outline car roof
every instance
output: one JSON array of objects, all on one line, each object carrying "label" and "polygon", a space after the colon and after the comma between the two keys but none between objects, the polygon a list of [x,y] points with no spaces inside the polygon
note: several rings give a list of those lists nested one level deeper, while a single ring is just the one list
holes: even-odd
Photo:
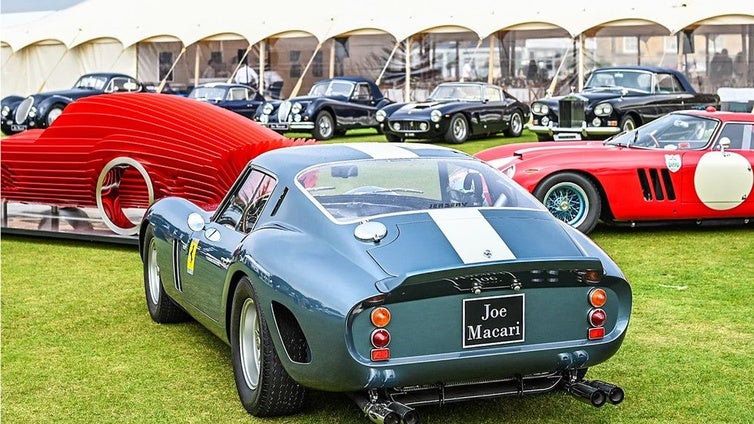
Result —
[{"label": "car roof", "polygon": [[685,110],[673,112],[675,114],[685,114],[718,119],[724,122],[734,121],[743,122],[754,122],[754,113],[724,111],[709,110]]},{"label": "car roof", "polygon": [[440,158],[459,158],[474,159],[470,155],[454,149],[438,146],[416,143],[408,143],[399,145],[386,143],[364,142],[360,143],[342,143],[330,144],[316,143],[307,145],[287,147],[266,152],[258,156],[251,161],[254,165],[273,171],[284,180],[290,181],[302,170],[318,164],[345,161],[352,161],[376,159]]}]

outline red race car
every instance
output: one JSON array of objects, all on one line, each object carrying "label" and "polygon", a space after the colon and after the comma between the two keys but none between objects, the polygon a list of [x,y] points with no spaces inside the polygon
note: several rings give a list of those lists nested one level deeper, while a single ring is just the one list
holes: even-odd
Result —
[{"label": "red race car", "polygon": [[754,176],[751,168],[754,163],[754,113],[719,112],[710,107],[707,111],[685,111],[671,113],[634,130],[619,134],[605,141],[569,142],[543,142],[510,144],[485,150],[476,155],[504,172],[532,193],[558,218],[585,233],[592,232],[599,220],[608,224],[628,224],[653,223],[726,221],[748,223],[754,216]]},{"label": "red race car", "polygon": [[3,139],[0,144],[2,173],[1,190],[2,201],[48,205],[61,208],[78,208],[97,207],[102,219],[109,229],[118,235],[133,235],[137,231],[141,216],[133,213],[146,208],[155,200],[168,196],[179,196],[194,202],[209,210],[215,208],[250,159],[267,150],[307,142],[288,139],[251,121],[247,118],[216,106],[177,96],[151,93],[116,93],[84,98],[70,104],[49,128],[28,130]]}]

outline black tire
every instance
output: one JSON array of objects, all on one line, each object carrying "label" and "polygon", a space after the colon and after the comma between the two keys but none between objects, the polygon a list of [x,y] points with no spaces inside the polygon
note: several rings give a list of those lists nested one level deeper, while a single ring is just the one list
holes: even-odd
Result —
[{"label": "black tire", "polygon": [[294,414],[303,407],[306,395],[305,389],[293,380],[285,370],[276,352],[268,326],[258,307],[259,303],[250,281],[246,276],[239,281],[233,296],[230,327],[230,339],[233,369],[238,395],[245,409],[252,415],[260,417]]},{"label": "black tire", "polygon": [[451,119],[449,126],[445,135],[445,142],[453,144],[460,144],[465,142],[469,136],[469,124],[465,117],[461,114],[454,114]]},{"label": "black tire", "polygon": [[397,135],[391,134],[385,134],[386,140],[389,142],[404,142],[405,140],[401,137]]},{"label": "black tire", "polygon": [[152,320],[158,323],[173,323],[186,321],[189,318],[185,311],[178,306],[166,293],[164,289],[157,260],[157,255],[156,240],[153,232],[153,228],[149,227],[144,238],[143,257],[143,269],[145,294],[148,311]]},{"label": "black tire", "polygon": [[508,128],[504,132],[505,136],[510,137],[520,137],[522,134],[524,126],[523,116],[520,111],[517,110],[512,113]]},{"label": "black tire", "polygon": [[562,172],[548,177],[539,184],[533,193],[536,198],[540,200],[551,213],[557,218],[586,234],[590,233],[597,225],[601,212],[601,199],[598,191],[592,182],[582,175],[570,172]]},{"label": "black tire", "polygon": [[623,117],[620,122],[620,128],[622,132],[630,131],[636,128],[641,125],[632,117],[633,116],[628,115],[624,117]]},{"label": "black tire", "polygon": [[326,111],[320,111],[316,118],[313,133],[313,137],[318,140],[327,140],[333,138],[335,131],[335,123],[332,114]]},{"label": "black tire", "polygon": [[55,104],[49,109],[45,118],[45,123],[48,128],[62,113],[66,105],[60,104]]}]

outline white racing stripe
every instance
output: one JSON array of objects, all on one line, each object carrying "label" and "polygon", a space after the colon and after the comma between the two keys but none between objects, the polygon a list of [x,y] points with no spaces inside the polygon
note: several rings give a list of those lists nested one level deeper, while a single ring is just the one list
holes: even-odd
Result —
[{"label": "white racing stripe", "polygon": [[417,154],[406,149],[385,143],[355,143],[348,146],[360,151],[370,156],[374,159],[393,159],[418,158]]},{"label": "white racing stripe", "polygon": [[515,256],[504,241],[476,208],[450,208],[429,211],[430,215],[462,260],[465,264],[481,262],[515,259]]}]

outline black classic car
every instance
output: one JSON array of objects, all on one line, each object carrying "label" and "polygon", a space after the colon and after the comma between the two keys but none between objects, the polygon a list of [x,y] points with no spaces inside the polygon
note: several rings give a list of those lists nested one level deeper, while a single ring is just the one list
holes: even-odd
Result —
[{"label": "black classic car", "polygon": [[386,98],[376,84],[371,80],[360,77],[336,77],[318,81],[312,87],[307,96],[296,97],[281,101],[272,101],[264,103],[257,111],[255,120],[264,126],[281,133],[288,131],[296,131],[311,132],[314,139],[325,140],[344,135],[348,129],[371,128],[378,129],[379,125],[375,117],[378,109],[393,102]]},{"label": "black classic car", "polygon": [[1,123],[2,132],[7,135],[18,133],[33,128],[47,128],[62,112],[67,105],[80,98],[106,93],[123,92],[145,91],[144,85],[133,77],[118,73],[92,73],[81,76],[71,89],[39,93],[24,97],[14,95],[3,98],[0,105]]},{"label": "black classic car", "polygon": [[537,134],[540,141],[553,140],[578,140],[583,138],[602,139],[621,132],[631,130],[670,112],[688,109],[704,109],[708,106],[713,106],[719,109],[720,100],[717,95],[697,93],[690,83],[682,73],[672,69],[649,66],[600,67],[591,73],[582,91],[559,97],[545,98],[533,102],[531,106],[532,120],[529,130]]},{"label": "black classic car", "polygon": [[426,101],[392,104],[378,110],[377,117],[381,129],[388,141],[399,142],[408,139],[442,140],[455,144],[462,143],[470,138],[490,136],[502,132],[507,136],[519,137],[530,115],[529,106],[509,94],[499,86],[478,82],[459,82],[457,83],[442,83],[437,86]]},{"label": "black classic car", "polygon": [[246,85],[230,83],[206,83],[193,88],[187,97],[212,104],[229,110],[235,112],[248,118],[253,119],[258,108],[264,101],[264,97],[254,89]]}]

